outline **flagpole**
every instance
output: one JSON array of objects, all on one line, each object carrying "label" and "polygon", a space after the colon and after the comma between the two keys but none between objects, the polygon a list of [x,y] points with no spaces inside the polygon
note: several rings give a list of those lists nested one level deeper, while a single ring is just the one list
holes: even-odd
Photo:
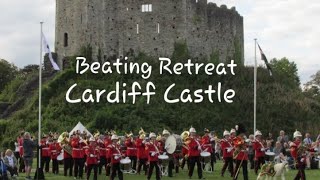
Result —
[{"label": "flagpole", "polygon": [[42,75],[42,43],[43,39],[42,32],[42,27],[44,22],[40,22],[41,29],[40,36],[40,52],[39,69],[39,100],[38,105],[39,103],[38,122],[38,147],[37,168],[36,173],[35,175],[37,180],[42,179],[44,179],[44,175],[43,171],[40,166],[41,164],[41,99]]},{"label": "flagpole", "polygon": [[256,109],[257,101],[256,103],[257,89],[257,59],[256,50],[257,42],[257,38],[254,39],[255,43],[255,55],[254,70],[254,131],[253,133],[257,132],[256,131]]}]

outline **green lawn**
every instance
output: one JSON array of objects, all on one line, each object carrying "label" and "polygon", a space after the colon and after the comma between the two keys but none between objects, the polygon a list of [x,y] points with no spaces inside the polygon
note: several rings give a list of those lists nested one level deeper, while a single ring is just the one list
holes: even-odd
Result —
[{"label": "green lawn", "polygon": [[[222,163],[223,162],[219,161],[218,162],[215,167],[215,171],[213,173],[209,173],[205,172],[203,176],[207,179],[215,179],[220,180],[218,179],[223,179],[227,180],[233,178],[230,178],[228,173],[226,170],[225,177],[221,177],[220,174]],[[320,170],[306,170],[306,175],[308,180],[319,180],[320,178]],[[161,179],[167,180],[171,179],[178,180],[184,180],[188,179],[186,170],[182,171],[181,170],[179,174],[174,174],[173,178],[164,177]],[[50,173],[49,174],[45,174],[45,178],[49,180],[70,180],[74,178],[68,177],[66,177],[58,175],[54,175]],[[124,178],[126,180],[142,180],[147,178],[143,175],[125,175]],[[297,171],[295,170],[290,170],[290,171],[286,173],[286,180],[290,180],[294,179],[294,177]],[[249,179],[252,180],[256,179],[256,176],[252,170],[249,170]],[[102,175],[97,178],[100,180],[105,180],[110,179],[104,175]],[[196,171],[195,171],[192,179],[198,179]],[[19,179],[24,179],[25,174],[21,174]],[[62,165],[60,165],[60,174],[62,171]],[[152,179],[155,179],[155,173],[153,173]],[[239,176],[239,180],[243,179],[242,176]],[[36,164],[36,161],[33,163]],[[91,174],[91,178],[92,180],[92,176]]]}]

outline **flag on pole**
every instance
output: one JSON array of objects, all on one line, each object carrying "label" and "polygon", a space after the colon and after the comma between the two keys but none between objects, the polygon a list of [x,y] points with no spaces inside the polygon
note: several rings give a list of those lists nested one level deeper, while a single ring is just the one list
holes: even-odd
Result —
[{"label": "flag on pole", "polygon": [[258,47],[260,51],[261,56],[261,60],[263,60],[264,61],[269,72],[270,76],[272,76],[272,70],[270,65],[266,57],[259,44],[257,42]]},{"label": "flag on pole", "polygon": [[42,42],[45,54],[46,53],[48,53],[49,59],[53,67],[53,69],[59,71],[60,69],[59,67],[54,60],[52,56],[52,54],[50,48],[44,35],[42,31]]}]

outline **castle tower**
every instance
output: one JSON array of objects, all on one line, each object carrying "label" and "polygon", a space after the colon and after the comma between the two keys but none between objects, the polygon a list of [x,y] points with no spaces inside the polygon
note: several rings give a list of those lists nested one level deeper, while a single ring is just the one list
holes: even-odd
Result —
[{"label": "castle tower", "polygon": [[186,42],[190,53],[193,57],[204,58],[208,58],[214,53],[218,54],[220,61],[230,60],[236,56],[240,59],[240,63],[244,63],[244,58],[243,17],[239,15],[235,8],[228,9],[224,5],[220,7],[213,3],[208,4],[206,0],[118,0],[83,0],[79,1],[67,0],[56,0],[56,39],[55,44],[60,66],[62,57],[67,56],[77,55],[81,47],[90,44],[93,48],[93,52],[96,56],[101,49],[103,58],[124,56],[128,53],[134,53],[143,52],[152,56],[165,56],[170,57],[173,51],[175,42]]}]

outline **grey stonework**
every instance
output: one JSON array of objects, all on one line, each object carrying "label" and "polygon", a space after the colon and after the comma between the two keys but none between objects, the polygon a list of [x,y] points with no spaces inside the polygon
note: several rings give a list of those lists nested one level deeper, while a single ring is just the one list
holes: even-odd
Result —
[{"label": "grey stonework", "polygon": [[[58,61],[61,66],[63,56],[76,55],[82,46],[89,44],[93,47],[93,54],[97,55],[100,48],[103,57],[118,56],[123,56],[128,52],[143,52],[152,56],[162,56],[171,57],[174,47],[174,42],[186,41],[190,53],[193,57],[204,58],[209,58],[212,53],[219,53],[219,61],[223,62],[230,58],[234,57],[236,51],[235,44],[238,44],[242,65],[244,62],[244,38],[243,17],[239,15],[235,8],[228,9],[225,5],[219,7],[213,3],[207,3],[207,0],[56,0],[56,18],[55,51],[58,55]],[[152,12],[142,12],[142,5],[147,5],[152,4]]]}]

